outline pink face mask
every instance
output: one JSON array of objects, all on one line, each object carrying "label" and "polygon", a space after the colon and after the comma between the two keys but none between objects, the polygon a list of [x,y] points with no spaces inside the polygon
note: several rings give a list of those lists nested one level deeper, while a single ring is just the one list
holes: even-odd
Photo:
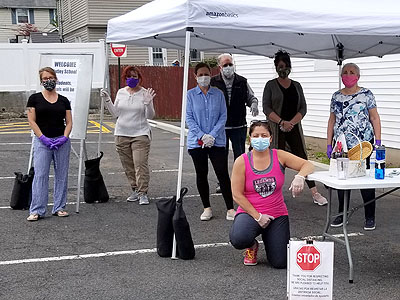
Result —
[{"label": "pink face mask", "polygon": [[342,75],[342,81],[346,88],[350,88],[354,86],[357,82],[358,80],[358,76],[356,75]]}]

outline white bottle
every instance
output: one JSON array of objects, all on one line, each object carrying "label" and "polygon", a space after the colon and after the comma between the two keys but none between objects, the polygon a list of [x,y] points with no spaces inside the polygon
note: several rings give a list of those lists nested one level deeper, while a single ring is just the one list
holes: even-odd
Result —
[{"label": "white bottle", "polygon": [[376,156],[376,152],[377,151],[373,150],[370,157],[370,168],[369,172],[370,177],[376,178],[375,177],[375,168]]}]

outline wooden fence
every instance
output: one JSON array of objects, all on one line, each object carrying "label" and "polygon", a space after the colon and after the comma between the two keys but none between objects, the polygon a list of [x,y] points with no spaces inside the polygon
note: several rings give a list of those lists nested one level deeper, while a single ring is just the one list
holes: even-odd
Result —
[{"label": "wooden fence", "polygon": [[[154,100],[154,105],[156,113],[156,118],[163,119],[180,119],[181,113],[183,74],[183,67],[175,67],[141,66],[139,67],[143,77],[143,81],[141,85],[146,88],[153,88],[156,92],[157,95]],[[109,65],[110,75],[110,85],[112,98],[114,98],[118,89],[118,65]],[[190,68],[189,73],[188,90],[196,86],[196,81],[194,77],[194,68]],[[212,71],[212,75],[218,74],[218,68],[214,68]],[[121,75],[123,70],[125,66],[121,66]],[[121,86],[125,86],[125,82],[121,82]]]}]

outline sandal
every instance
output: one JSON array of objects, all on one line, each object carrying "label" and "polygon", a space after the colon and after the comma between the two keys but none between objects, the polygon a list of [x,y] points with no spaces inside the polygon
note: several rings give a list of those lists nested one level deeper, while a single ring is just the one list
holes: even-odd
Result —
[{"label": "sandal", "polygon": [[40,217],[38,214],[31,214],[27,217],[27,221],[38,221]]},{"label": "sandal", "polygon": [[53,216],[64,217],[68,217],[69,215],[67,211],[59,210],[61,211],[58,211],[54,213],[53,212]]}]

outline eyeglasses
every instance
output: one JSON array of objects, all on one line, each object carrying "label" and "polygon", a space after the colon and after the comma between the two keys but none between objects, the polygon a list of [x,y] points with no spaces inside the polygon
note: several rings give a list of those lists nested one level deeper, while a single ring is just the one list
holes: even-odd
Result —
[{"label": "eyeglasses", "polygon": [[228,64],[224,64],[223,67],[224,67],[231,66],[229,67],[233,66],[233,63],[226,63]]},{"label": "eyeglasses", "polygon": [[253,125],[253,124],[264,123],[269,123],[269,121],[268,120],[264,120],[254,119],[256,120],[251,120],[250,124]]}]

